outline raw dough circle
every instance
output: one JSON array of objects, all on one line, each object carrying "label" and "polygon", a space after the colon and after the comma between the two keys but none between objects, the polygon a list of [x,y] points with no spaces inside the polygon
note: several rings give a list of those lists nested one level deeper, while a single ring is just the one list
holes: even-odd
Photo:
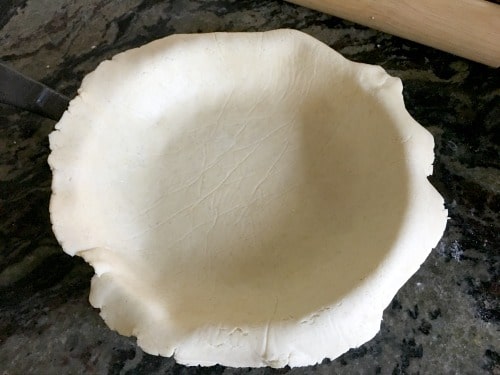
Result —
[{"label": "raw dough circle", "polygon": [[178,362],[191,365],[266,366],[303,366],[334,358],[372,338],[378,332],[383,310],[403,283],[415,272],[442,235],[447,220],[442,198],[427,180],[433,161],[433,137],[405,111],[400,80],[389,76],[382,68],[351,62],[312,37],[294,30],[279,30],[262,33],[223,33],[171,36],[115,56],[86,77],[78,94],[50,136],[53,191],[50,209],[54,232],[67,254],[83,256],[95,269],[90,298],[108,325],[122,334],[137,336],[139,345],[147,352],[175,357]]}]

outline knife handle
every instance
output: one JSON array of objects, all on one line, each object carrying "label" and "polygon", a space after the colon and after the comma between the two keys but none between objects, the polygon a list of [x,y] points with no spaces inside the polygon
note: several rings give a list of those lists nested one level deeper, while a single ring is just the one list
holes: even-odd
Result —
[{"label": "knife handle", "polygon": [[55,120],[59,120],[69,104],[69,98],[55,91],[41,83],[25,76],[0,62],[0,103],[11,105],[21,109],[36,113],[48,118]]}]

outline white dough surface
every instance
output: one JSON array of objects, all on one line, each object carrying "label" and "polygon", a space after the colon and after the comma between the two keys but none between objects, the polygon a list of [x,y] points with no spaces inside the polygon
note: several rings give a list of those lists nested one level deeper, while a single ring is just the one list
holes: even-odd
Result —
[{"label": "white dough surface", "polygon": [[334,358],[372,338],[379,330],[383,311],[398,290],[418,268],[441,237],[448,217],[441,197],[426,178],[432,173],[434,137],[410,116],[404,106],[401,80],[388,75],[381,67],[351,62],[318,40],[295,30],[277,30],[263,33],[219,33],[170,36],[120,54],[102,64],[85,78],[77,95],[50,136],[53,197],[50,208],[54,232],[66,253],[81,256],[94,267],[90,299],[109,327],[124,335],[136,335],[138,344],[148,353],[174,357],[180,364],[264,367],[303,366]]}]

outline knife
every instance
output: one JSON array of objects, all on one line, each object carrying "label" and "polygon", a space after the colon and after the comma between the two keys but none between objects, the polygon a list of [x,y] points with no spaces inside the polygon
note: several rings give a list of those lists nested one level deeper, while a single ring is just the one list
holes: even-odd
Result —
[{"label": "knife", "polygon": [[45,117],[58,121],[68,106],[70,99],[43,84],[23,75],[0,62],[0,102],[9,105],[35,113],[39,114]]}]

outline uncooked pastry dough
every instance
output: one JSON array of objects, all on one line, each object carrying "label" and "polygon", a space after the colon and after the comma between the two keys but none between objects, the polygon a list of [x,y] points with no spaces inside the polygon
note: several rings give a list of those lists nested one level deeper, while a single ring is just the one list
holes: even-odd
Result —
[{"label": "uncooked pastry dough", "polygon": [[90,299],[109,327],[122,334],[137,336],[138,343],[147,353],[174,356],[178,362],[189,365],[266,366],[303,366],[334,358],[372,338],[379,329],[383,311],[397,291],[418,268],[443,233],[447,217],[442,198],[427,180],[433,164],[433,137],[407,114],[403,103],[401,81],[388,75],[381,67],[350,62],[324,44],[303,33],[291,29],[259,33],[222,33],[171,36],[120,54],[102,64],[84,79],[80,91],[50,136],[53,194],[50,208],[54,231],[65,252],[82,257],[95,268]]}]

